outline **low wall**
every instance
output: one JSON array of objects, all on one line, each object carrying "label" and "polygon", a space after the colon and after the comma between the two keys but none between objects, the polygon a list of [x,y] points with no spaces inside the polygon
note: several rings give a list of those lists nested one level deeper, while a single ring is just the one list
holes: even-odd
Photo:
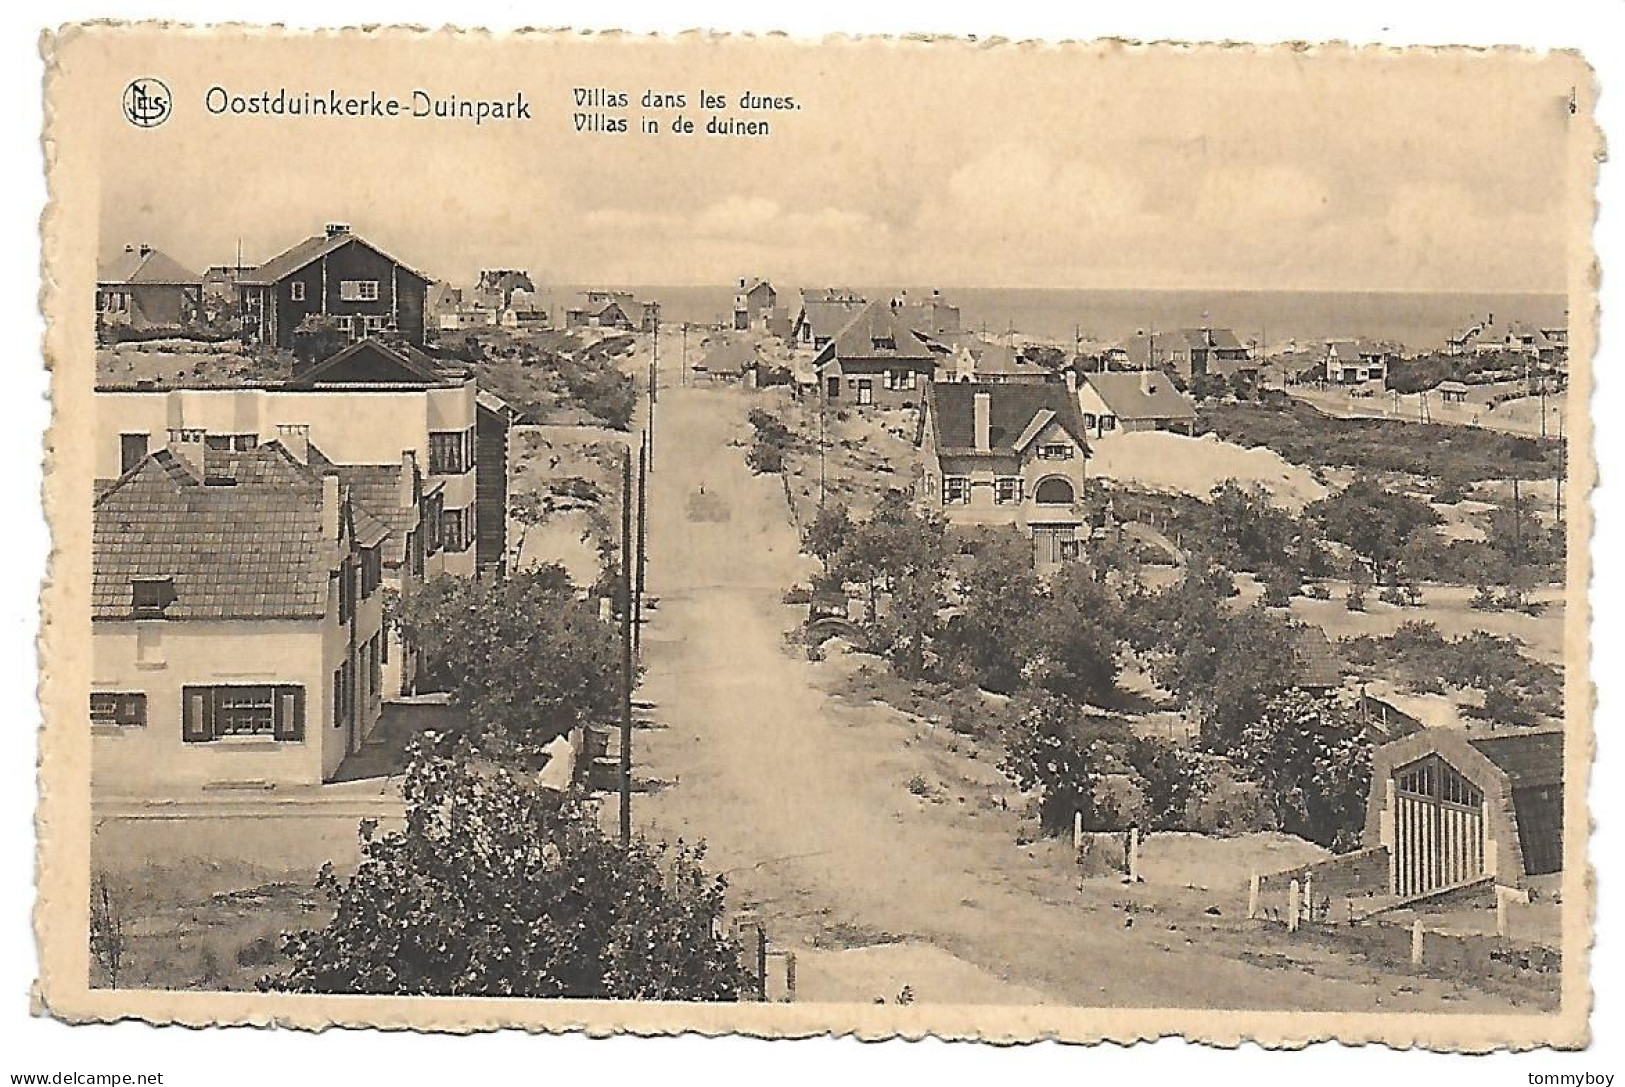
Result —
[{"label": "low wall", "polygon": [[357,830],[364,819],[376,820],[381,831],[399,829],[404,823],[404,807],[398,799],[377,797],[361,802],[235,800],[164,804],[121,803],[96,806],[93,813],[93,865],[105,871],[127,871],[197,862],[220,864],[244,863],[268,870],[314,874],[329,861],[340,871],[351,871],[360,863],[361,845]]}]

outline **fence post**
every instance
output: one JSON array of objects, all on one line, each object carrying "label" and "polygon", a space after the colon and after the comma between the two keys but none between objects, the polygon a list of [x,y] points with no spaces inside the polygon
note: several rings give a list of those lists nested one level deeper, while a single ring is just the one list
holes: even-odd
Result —
[{"label": "fence post", "polygon": [[1135,826],[1130,828],[1129,847],[1129,869],[1128,874],[1130,882],[1139,882],[1140,829]]},{"label": "fence post", "polygon": [[1315,914],[1315,902],[1313,894],[1313,876],[1312,871],[1305,874],[1304,885],[1305,916],[1309,922],[1314,923],[1316,919]]},{"label": "fence post", "polygon": [[1300,885],[1297,879],[1290,880],[1288,892],[1288,902],[1287,925],[1289,932],[1294,932],[1298,929],[1300,909]]},{"label": "fence post", "polygon": [[1510,924],[1508,904],[1508,896],[1498,883],[1495,888],[1496,898],[1496,923],[1497,937],[1506,938],[1510,936]]},{"label": "fence post", "polygon": [[1418,966],[1422,964],[1424,956],[1424,932],[1422,922],[1419,918],[1413,921],[1411,939],[1411,961],[1413,966]]},{"label": "fence post", "polygon": [[1246,918],[1253,921],[1257,918],[1259,909],[1260,881],[1259,874],[1255,871],[1250,876],[1249,881]]},{"label": "fence post", "polygon": [[1083,836],[1082,815],[1081,811],[1075,809],[1073,824],[1073,845],[1075,857],[1081,852]]},{"label": "fence post", "polygon": [[796,956],[794,951],[786,952],[786,1002],[794,1002],[796,997]]},{"label": "fence post", "polygon": [[763,1001],[768,1000],[767,955],[767,938],[764,925],[757,923],[756,928],[758,978],[759,999]]}]

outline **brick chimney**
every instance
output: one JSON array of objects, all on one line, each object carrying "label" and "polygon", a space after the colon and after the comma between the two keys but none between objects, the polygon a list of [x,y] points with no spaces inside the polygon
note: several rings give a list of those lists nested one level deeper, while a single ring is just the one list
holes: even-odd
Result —
[{"label": "brick chimney", "polygon": [[325,225],[325,233],[326,237],[331,238],[349,234],[351,229],[348,223],[331,222]]},{"label": "brick chimney", "polygon": [[303,465],[309,465],[309,434],[310,428],[308,424],[280,423],[277,427],[278,441],[294,460]]},{"label": "brick chimney", "polygon": [[974,447],[979,452],[989,452],[991,448],[991,393],[984,391],[976,391],[973,395]]},{"label": "brick chimney", "polygon": [[199,428],[170,427],[168,431],[167,449],[201,481],[206,477],[205,461],[207,446],[206,440],[207,430]]},{"label": "brick chimney", "polygon": [[1067,366],[1063,369],[1064,378],[1067,388],[1070,393],[1077,393],[1079,385],[1079,380],[1077,364],[1074,363]]},{"label": "brick chimney", "polygon": [[139,247],[139,252],[140,256],[145,257],[150,256],[153,251],[151,245],[142,242]]}]

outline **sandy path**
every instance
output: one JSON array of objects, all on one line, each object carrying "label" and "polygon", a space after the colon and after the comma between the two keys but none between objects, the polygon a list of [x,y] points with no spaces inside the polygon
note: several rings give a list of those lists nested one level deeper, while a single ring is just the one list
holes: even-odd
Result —
[{"label": "sandy path", "polygon": [[[660,599],[644,635],[647,674],[639,694],[655,726],[639,730],[634,746],[638,777],[658,784],[635,800],[634,820],[652,836],[707,840],[711,868],[729,873],[731,903],[757,912],[778,947],[843,948],[906,940],[925,952],[910,983],[922,1000],[993,999],[999,983],[1070,1004],[1322,1008],[1424,1008],[1507,1007],[1495,998],[1418,977],[1374,977],[1370,970],[1291,946],[1298,969],[1282,969],[1279,947],[1266,967],[1194,943],[1202,906],[1125,927],[1116,883],[1094,883],[1081,893],[1061,866],[1016,847],[1014,816],[955,803],[927,804],[908,792],[910,776],[942,766],[918,739],[918,725],[881,704],[849,705],[819,688],[820,668],[784,648],[783,633],[798,617],[778,599],[784,587],[807,575],[777,477],[753,477],[743,465],[746,397],[726,390],[661,389],[657,425],[665,440],[651,480],[649,591]],[[846,990],[860,990],[875,968],[853,952]],[[818,972],[842,993],[840,956],[820,953]],[[1232,931],[1211,933],[1216,943],[1251,938],[1231,921]],[[962,780],[948,785],[965,796],[976,788]],[[932,969],[945,952],[954,969]],[[954,979],[974,976],[974,993]]]}]

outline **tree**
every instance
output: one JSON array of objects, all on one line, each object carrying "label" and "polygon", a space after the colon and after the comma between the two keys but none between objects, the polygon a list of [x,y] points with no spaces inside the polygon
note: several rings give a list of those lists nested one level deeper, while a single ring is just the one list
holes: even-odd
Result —
[{"label": "tree", "polygon": [[1101,703],[1115,692],[1118,673],[1122,618],[1120,601],[1087,563],[1070,563],[1055,574],[1032,616],[1023,646],[1031,655],[1027,669],[1029,681],[1053,693],[1080,703]]},{"label": "tree", "polygon": [[301,364],[310,365],[324,361],[350,344],[348,325],[341,325],[337,317],[314,313],[306,316],[295,329],[293,335],[293,352]]},{"label": "tree", "polygon": [[285,935],[286,970],[262,980],[262,988],[309,993],[546,997],[659,1000],[735,1000],[747,982],[736,944],[722,931],[726,880],[704,872],[704,847],[652,843],[640,837],[625,847],[605,834],[576,800],[543,789],[504,768],[480,763],[464,743],[430,735],[416,747],[404,781],[405,828],[378,837],[370,824],[362,825],[363,857],[356,874],[341,880],[325,865],[317,884],[332,900],[335,913],[325,927]]},{"label": "tree", "polygon": [[918,679],[928,674],[935,662],[934,643],[941,627],[940,614],[945,605],[940,574],[932,571],[916,571],[903,574],[896,580],[885,615],[872,623],[875,644],[885,646],[886,655],[899,674],[908,679]]},{"label": "tree", "polygon": [[1379,582],[1387,584],[1406,545],[1419,534],[1428,533],[1441,518],[1425,501],[1395,491],[1369,477],[1361,477],[1339,492],[1312,504],[1305,512],[1319,524],[1326,536],[1344,544],[1369,561]]},{"label": "tree", "polygon": [[1141,781],[1146,801],[1149,830],[1176,830],[1185,828],[1189,803],[1205,795],[1206,782],[1200,773],[1199,759],[1177,744],[1160,739],[1135,737],[1127,746],[1127,757]]},{"label": "tree", "polygon": [[830,569],[832,560],[846,545],[853,531],[853,524],[848,507],[843,503],[838,502],[822,506],[808,524],[804,532],[803,545],[806,551],[820,559],[826,571]]},{"label": "tree", "polygon": [[1002,769],[1023,790],[1040,790],[1040,825],[1047,834],[1061,834],[1071,829],[1075,812],[1082,812],[1086,826],[1098,824],[1095,800],[1096,769],[1101,749],[1091,750],[1091,739],[1080,726],[1078,707],[1064,699],[1041,693],[1025,706],[1006,732]]},{"label": "tree", "polygon": [[494,742],[508,742],[523,748],[537,748],[580,724],[609,717],[619,705],[619,643],[613,628],[599,620],[595,606],[579,598],[564,569],[552,564],[516,571],[504,579],[471,579],[443,576],[428,581],[408,602],[401,615],[404,633],[424,653],[430,682],[440,681],[451,694],[451,706],[465,713],[474,732]]},{"label": "tree", "polygon": [[978,684],[996,692],[1014,693],[1025,680],[1025,667],[1030,659],[1035,617],[1042,601],[1042,584],[1033,566],[1030,541],[1014,528],[982,530],[975,538],[975,549],[967,569],[960,578],[961,607],[944,631],[955,663]]},{"label": "tree", "polygon": [[830,572],[843,581],[865,585],[868,591],[868,618],[872,623],[877,616],[879,593],[891,590],[899,578],[916,573],[930,572],[940,577],[947,560],[945,523],[938,514],[915,512],[906,491],[891,489],[881,499],[869,519],[851,524],[838,551],[830,560]]},{"label": "tree", "polygon": [[1223,753],[1232,749],[1245,725],[1257,716],[1266,702],[1293,682],[1299,668],[1291,622],[1259,606],[1241,613],[1222,608],[1192,612],[1188,622],[1179,628],[1180,636],[1152,665],[1154,677],[1200,715],[1202,747]]},{"label": "tree", "polygon": [[1371,744],[1360,724],[1347,709],[1329,699],[1292,688],[1269,700],[1255,719],[1243,728],[1233,758],[1237,765],[1262,787],[1276,814],[1282,829],[1338,851],[1348,851],[1358,846],[1363,828],[1370,773]]}]

